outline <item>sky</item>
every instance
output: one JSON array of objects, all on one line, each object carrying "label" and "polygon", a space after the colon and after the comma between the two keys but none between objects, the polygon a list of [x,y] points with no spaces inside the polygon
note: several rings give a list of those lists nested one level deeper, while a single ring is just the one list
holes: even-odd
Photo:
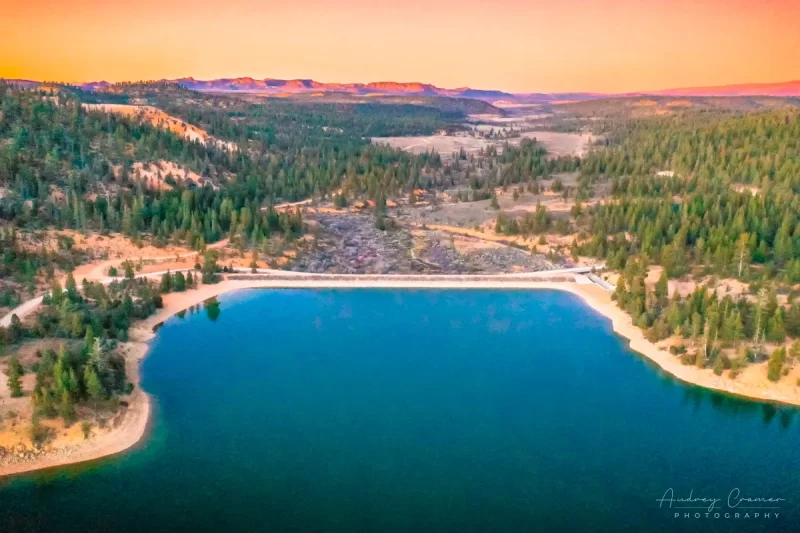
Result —
[{"label": "sky", "polygon": [[449,88],[468,87],[523,92],[623,92],[738,83],[800,80],[800,0],[234,0],[4,0],[0,20],[0,77],[69,82],[98,81],[132,81],[193,76],[197,79],[249,76],[255,78],[311,78],[323,82],[419,81]]}]

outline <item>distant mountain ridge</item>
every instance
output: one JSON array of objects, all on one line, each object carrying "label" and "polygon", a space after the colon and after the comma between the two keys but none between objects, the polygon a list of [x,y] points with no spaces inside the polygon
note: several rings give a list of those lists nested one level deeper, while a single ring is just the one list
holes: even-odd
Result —
[{"label": "distant mountain ridge", "polygon": [[430,84],[415,82],[402,83],[389,81],[365,83],[326,83],[308,79],[281,80],[268,78],[261,80],[246,77],[209,80],[198,80],[190,77],[171,80],[164,80],[177,83],[189,89],[210,92],[243,92],[269,94],[290,94],[308,92],[338,92],[362,95],[378,94],[387,95],[420,95],[491,99],[513,98],[518,95],[494,90],[478,90],[469,88],[443,89]]},{"label": "distant mountain ridge", "polygon": [[794,81],[774,83],[757,83],[671,89],[656,91],[646,91],[627,93],[605,93],[583,92],[559,93],[513,93],[497,90],[485,90],[466,87],[451,89],[441,88],[431,84],[415,82],[326,83],[308,79],[281,80],[268,78],[261,80],[248,77],[200,81],[190,77],[166,81],[172,81],[191,89],[201,91],[254,92],[278,94],[284,93],[321,92],[342,92],[354,94],[430,95],[479,99],[488,101],[507,100],[514,102],[525,102],[598,99],[613,96],[628,96],[648,94],[671,96],[800,96],[800,81]]},{"label": "distant mountain ridge", "polygon": [[[624,93],[604,93],[582,92],[560,93],[513,93],[497,90],[485,90],[466,87],[451,89],[441,88],[431,84],[416,82],[396,82],[390,81],[363,83],[328,83],[307,79],[257,79],[250,77],[224,78],[208,80],[198,80],[192,77],[159,81],[176,83],[188,89],[204,92],[223,92],[274,95],[313,93],[345,93],[354,95],[437,96],[477,99],[489,102],[506,101],[511,104],[590,100],[612,97],[646,95],[677,96],[759,96],[800,97],[800,80],[775,83],[756,83],[684,88]],[[102,90],[113,84],[105,81],[77,84],[77,86],[87,90]],[[6,80],[13,83],[29,86],[39,82],[29,80]]]},{"label": "distant mountain ridge", "polygon": [[782,96],[787,97],[796,96],[800,96],[800,80],[775,83],[760,83],[738,84],[703,87],[681,88],[653,92],[652,94],[670,96]]}]

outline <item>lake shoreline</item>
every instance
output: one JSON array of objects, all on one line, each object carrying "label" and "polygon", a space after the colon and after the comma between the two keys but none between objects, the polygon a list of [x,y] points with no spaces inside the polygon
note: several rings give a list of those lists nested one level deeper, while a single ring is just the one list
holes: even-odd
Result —
[{"label": "lake shoreline", "polygon": [[575,295],[587,306],[610,321],[614,332],[629,341],[629,348],[650,360],[664,371],[685,384],[702,387],[745,399],[800,406],[800,389],[790,384],[789,376],[778,383],[766,382],[765,364],[751,365],[736,380],[716,375],[710,370],[682,364],[679,358],[646,339],[643,333],[626,313],[617,307],[609,292],[596,285],[566,281],[535,281],[506,278],[502,280],[464,281],[456,279],[416,279],[388,275],[348,280],[340,277],[305,279],[300,276],[295,279],[225,279],[216,284],[202,285],[195,289],[179,293],[171,293],[164,296],[164,306],[153,315],[135,324],[131,329],[131,342],[124,343],[130,380],[135,386],[133,394],[125,399],[128,403],[127,410],[119,426],[108,432],[87,441],[85,445],[67,455],[47,455],[38,457],[34,460],[0,466],[0,478],[7,476],[91,461],[123,452],[138,444],[147,435],[152,422],[152,399],[140,386],[140,364],[149,352],[149,341],[154,337],[157,326],[181,311],[210,299],[233,291],[251,289],[396,289],[453,290],[557,290]]}]

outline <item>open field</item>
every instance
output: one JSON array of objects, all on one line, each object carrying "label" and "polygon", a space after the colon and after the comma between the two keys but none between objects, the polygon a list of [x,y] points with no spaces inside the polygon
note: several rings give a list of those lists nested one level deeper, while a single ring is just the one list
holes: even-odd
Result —
[{"label": "open field", "polygon": [[543,131],[528,131],[521,134],[524,138],[535,139],[544,145],[551,156],[572,156],[583,157],[588,151],[589,147],[597,138],[591,134],[587,133],[563,133]]},{"label": "open field", "polygon": [[515,125],[516,126],[524,126],[525,123],[551,117],[551,113],[542,112],[534,109],[528,111],[527,108],[520,109],[514,107],[514,114],[510,116],[499,117],[487,114],[481,114],[469,115],[467,119],[469,123],[479,126],[486,126],[491,127]]},{"label": "open field", "polygon": [[[519,144],[523,138],[535,139],[543,144],[551,156],[565,156],[569,155],[581,157],[588,151],[590,144],[597,139],[590,134],[578,133],[563,133],[543,131],[530,131],[521,133],[519,137],[515,137],[508,139],[488,139],[481,137],[474,137],[464,133],[428,136],[392,137],[373,137],[371,142],[385,144],[415,154],[435,151],[444,157],[448,156],[463,149],[467,154],[476,153],[489,146],[500,146],[506,142],[513,144]],[[480,125],[475,127],[480,131],[488,131],[493,129],[497,132],[509,131],[502,126],[494,126]]]},{"label": "open field", "polygon": [[385,144],[415,154],[435,151],[444,157],[448,157],[452,154],[463,149],[467,154],[476,153],[493,143],[483,138],[477,138],[462,134],[453,135],[418,136],[406,137],[372,137],[372,142],[378,144]]}]

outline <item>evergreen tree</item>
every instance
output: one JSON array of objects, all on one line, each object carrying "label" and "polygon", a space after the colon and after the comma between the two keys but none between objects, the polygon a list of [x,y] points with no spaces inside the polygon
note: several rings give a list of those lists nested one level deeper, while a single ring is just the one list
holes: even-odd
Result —
[{"label": "evergreen tree", "polygon": [[84,377],[84,381],[89,399],[93,401],[100,401],[106,399],[106,392],[102,383],[93,366],[88,364],[85,366]]},{"label": "evergreen tree", "polygon": [[64,298],[63,291],[60,284],[57,280],[53,280],[51,287],[50,298],[53,305],[60,305]]},{"label": "evergreen tree", "polygon": [[173,279],[173,284],[172,289],[177,292],[182,292],[186,290],[186,280],[182,272],[179,271],[174,274]]},{"label": "evergreen tree", "polygon": [[69,425],[76,420],[77,416],[72,396],[65,390],[61,393],[59,409],[59,414],[64,420],[65,424]]},{"label": "evergreen tree", "polygon": [[172,274],[168,271],[162,275],[161,280],[159,287],[159,291],[164,294],[171,292],[172,288]]},{"label": "evergreen tree", "polygon": [[204,255],[204,261],[202,267],[202,282],[205,284],[212,284],[217,282],[220,280],[218,273],[220,269],[217,263],[218,255],[215,250],[208,250]]},{"label": "evergreen tree", "polygon": [[24,371],[16,356],[10,359],[8,367],[8,385],[12,398],[21,397],[23,394],[21,383],[21,377]]},{"label": "evergreen tree", "polygon": [[76,283],[72,273],[70,272],[67,276],[65,287],[66,291],[66,295],[69,300],[73,302],[77,301],[79,298],[79,296]]},{"label": "evergreen tree", "polygon": [[768,362],[768,379],[772,381],[777,381],[780,379],[782,370],[786,357],[786,351],[785,347],[780,347],[773,351]]},{"label": "evergreen tree", "polygon": [[767,329],[766,337],[768,341],[773,342],[780,343],[784,342],[786,335],[783,322],[781,309],[777,309],[769,321]]}]

